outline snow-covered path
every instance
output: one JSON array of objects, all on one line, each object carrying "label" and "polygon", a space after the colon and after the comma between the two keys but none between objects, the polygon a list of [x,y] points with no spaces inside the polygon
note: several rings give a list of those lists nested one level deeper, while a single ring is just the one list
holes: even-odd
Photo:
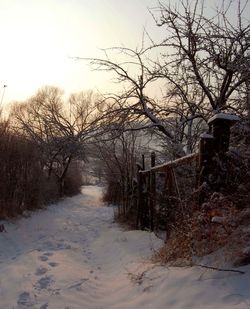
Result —
[{"label": "snow-covered path", "polygon": [[[89,186],[84,188],[80,195],[65,200],[44,210],[34,212],[30,216],[5,225],[7,233],[0,233],[0,309],[23,309],[27,308],[44,309],[125,309],[202,308],[250,308],[250,286],[249,275],[242,275],[227,273],[221,274],[202,270],[198,268],[186,269],[181,268],[169,269],[151,264],[146,258],[163,243],[152,234],[141,231],[124,231],[113,222],[113,209],[106,207],[101,207],[101,188]],[[249,273],[249,267],[244,269]]]},{"label": "snow-covered path", "polygon": [[[27,308],[50,308],[54,309],[92,308],[112,308],[116,302],[128,301],[126,293],[123,299],[116,300],[121,294],[116,292],[124,288],[124,279],[130,284],[127,267],[138,257],[144,257],[150,253],[150,234],[143,232],[136,233],[130,232],[123,232],[113,221],[113,208],[102,207],[100,199],[101,193],[101,188],[89,186],[84,188],[81,195],[66,199],[56,205],[52,205],[46,210],[37,211],[27,218],[23,218],[11,224],[5,224],[7,233],[0,233],[0,309]],[[160,241],[155,240],[155,246],[159,245]]]}]

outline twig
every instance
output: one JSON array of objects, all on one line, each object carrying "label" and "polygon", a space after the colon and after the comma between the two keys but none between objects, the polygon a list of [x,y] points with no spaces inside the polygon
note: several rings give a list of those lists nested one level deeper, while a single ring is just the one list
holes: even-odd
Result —
[{"label": "twig", "polygon": [[198,266],[203,268],[215,270],[220,271],[230,272],[234,272],[242,274],[245,274],[245,272],[240,270],[228,269],[219,268],[210,266],[208,266],[200,264],[194,264],[194,266]]}]

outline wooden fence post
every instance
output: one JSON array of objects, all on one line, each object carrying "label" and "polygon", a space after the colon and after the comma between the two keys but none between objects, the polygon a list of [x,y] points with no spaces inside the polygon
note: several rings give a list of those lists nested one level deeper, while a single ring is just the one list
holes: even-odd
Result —
[{"label": "wooden fence post", "polygon": [[[155,173],[154,171],[150,171],[150,202],[149,206],[150,218],[150,228],[152,232],[154,229],[154,222],[155,218],[154,218],[156,199],[156,188]],[[156,159],[155,152],[152,152],[151,155],[151,168],[155,166],[155,161]]]},{"label": "wooden fence post", "polygon": [[165,241],[167,241],[170,235],[169,221],[171,221],[171,219],[169,216],[170,201],[169,197],[171,197],[173,192],[173,176],[171,172],[172,168],[173,167],[166,167],[165,170],[165,189],[168,195],[167,200],[167,209],[166,226],[166,234]]},{"label": "wooden fence post", "polygon": [[138,192],[138,200],[137,213],[136,226],[137,230],[140,226],[140,230],[144,228],[144,200],[143,187],[144,183],[143,174],[139,172],[142,171],[145,169],[145,158],[143,154],[142,157],[142,166],[138,165],[137,166],[137,174]]},{"label": "wooden fence post", "polygon": [[141,218],[142,204],[142,196],[143,192],[142,180],[142,176],[140,172],[142,169],[140,165],[138,163],[137,168],[137,208],[136,225],[136,229],[139,229],[140,222]]}]

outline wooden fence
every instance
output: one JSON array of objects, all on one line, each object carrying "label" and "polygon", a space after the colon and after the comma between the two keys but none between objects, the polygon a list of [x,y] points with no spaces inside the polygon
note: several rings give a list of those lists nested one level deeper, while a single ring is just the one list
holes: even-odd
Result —
[{"label": "wooden fence", "polygon": [[[145,168],[145,156],[143,155],[139,164],[137,164],[137,176],[131,187],[127,192],[126,196],[126,200],[123,205],[124,213],[132,211],[134,215],[136,228],[141,229],[149,229],[153,231],[165,230],[169,233],[171,225],[175,222],[175,215],[182,211],[183,207],[187,207],[193,201],[193,192],[205,182],[210,183],[212,187],[211,176],[216,172],[215,163],[215,157],[219,157],[222,161],[229,147],[230,129],[231,125],[238,120],[235,116],[219,114],[208,121],[211,130],[208,133],[201,135],[199,151],[176,160],[159,165],[155,165],[156,161],[156,157],[154,151],[151,155],[151,163],[149,168]],[[199,203],[200,199],[195,202]]]},{"label": "wooden fence", "polygon": [[[141,229],[160,230],[167,229],[167,223],[168,223],[174,220],[173,215],[182,205],[182,201],[188,199],[191,195],[193,191],[197,186],[198,179],[199,153],[192,154],[170,162],[155,166],[155,155],[154,151],[151,155],[151,167],[148,169],[144,169],[138,165],[137,182],[138,186],[137,195],[137,210],[136,227]],[[144,162],[144,157],[142,159]]]}]

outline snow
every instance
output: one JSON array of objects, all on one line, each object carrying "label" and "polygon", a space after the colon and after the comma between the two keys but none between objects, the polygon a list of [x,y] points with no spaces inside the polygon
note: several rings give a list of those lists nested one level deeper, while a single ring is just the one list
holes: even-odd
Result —
[{"label": "snow", "polygon": [[243,230],[242,230],[244,234],[247,234],[245,235],[250,236],[250,227],[246,227],[248,228],[243,228]]},{"label": "snow", "polygon": [[159,165],[154,166],[149,169],[139,171],[141,172],[139,173],[148,173],[152,171],[157,171],[170,166],[173,167],[174,167],[181,164],[185,163],[198,158],[198,153],[192,153],[190,154],[172,161],[169,161]]},{"label": "snow", "polygon": [[234,122],[236,122],[240,120],[240,119],[237,115],[229,114],[222,113],[218,113],[216,114],[208,120],[208,124],[212,122],[217,119],[228,120]]},{"label": "snow", "polygon": [[223,224],[225,222],[225,218],[220,216],[214,216],[213,218],[212,216],[211,222],[214,223]]},{"label": "snow", "polygon": [[126,231],[113,222],[113,208],[102,205],[101,198],[102,188],[94,186],[83,187],[82,194],[65,200],[50,206],[46,209],[31,213],[29,217],[23,218],[10,223],[2,222],[7,232],[0,233],[0,309],[24,309],[28,308],[43,309],[121,309],[210,308],[241,308],[250,308],[249,277],[250,266],[240,268],[247,272],[243,275],[227,272],[218,272],[197,267],[183,268],[176,268],[153,264],[149,258],[163,243],[154,234],[144,231]]},{"label": "snow", "polygon": [[250,255],[250,246],[247,247],[243,249],[243,254],[248,255]]},{"label": "snow", "polygon": [[211,134],[207,133],[204,133],[200,135],[200,138],[209,139],[214,139],[214,138]]}]

